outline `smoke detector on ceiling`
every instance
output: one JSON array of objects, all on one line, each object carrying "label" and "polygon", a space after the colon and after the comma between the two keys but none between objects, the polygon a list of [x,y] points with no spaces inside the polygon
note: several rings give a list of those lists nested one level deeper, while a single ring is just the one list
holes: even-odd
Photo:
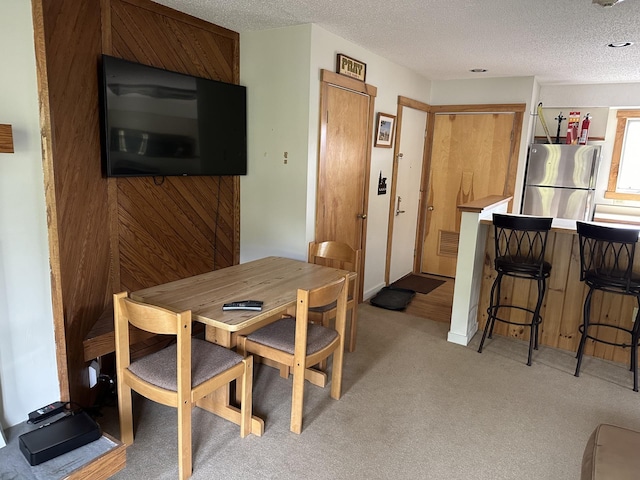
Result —
[{"label": "smoke detector on ceiling", "polygon": [[592,0],[592,4],[596,4],[601,6],[604,7],[611,7],[625,0]]}]

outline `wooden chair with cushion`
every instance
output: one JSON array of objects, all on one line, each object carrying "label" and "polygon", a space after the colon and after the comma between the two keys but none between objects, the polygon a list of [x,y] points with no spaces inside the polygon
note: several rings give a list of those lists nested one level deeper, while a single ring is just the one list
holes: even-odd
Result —
[{"label": "wooden chair with cushion", "polygon": [[[121,439],[127,446],[133,443],[132,389],[147,398],[159,403],[177,408],[178,414],[179,479],[190,478],[192,471],[192,461],[191,418],[192,410],[198,400],[237,379],[237,388],[242,390],[240,435],[244,437],[250,432],[252,405],[252,382],[253,360],[214,344],[191,336],[192,319],[190,311],[177,313],[158,307],[134,301],[125,292],[114,295],[114,311],[116,346],[116,363]],[[152,333],[176,336],[176,342],[161,350],[131,362],[129,331],[129,324]]]},{"label": "wooden chair with cushion", "polygon": [[[282,318],[255,331],[246,336],[239,335],[237,341],[237,349],[239,353],[252,353],[292,369],[293,375],[291,417],[290,431],[300,434],[302,427],[305,373],[308,368],[333,355],[331,382],[331,398],[340,399],[341,389],[345,331],[348,275],[325,286],[310,290],[297,290],[296,316]],[[309,322],[309,310],[313,307],[336,301],[336,317],[335,328],[331,328]]]},{"label": "wooden chair with cushion", "polygon": [[[333,241],[326,241],[322,242],[310,242],[308,252],[308,263],[320,264],[359,273],[360,271],[360,250],[357,250],[344,243]],[[358,280],[355,276],[349,282],[347,309],[350,313],[350,322],[348,348],[348,352],[354,352],[356,344],[357,324],[358,288]],[[310,309],[309,316],[310,321],[328,326],[330,320],[336,317],[336,304],[331,304],[317,307]]]}]

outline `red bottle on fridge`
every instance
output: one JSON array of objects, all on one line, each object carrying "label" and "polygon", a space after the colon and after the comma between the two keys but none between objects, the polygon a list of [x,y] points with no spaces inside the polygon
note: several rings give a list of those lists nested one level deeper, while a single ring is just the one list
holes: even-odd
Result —
[{"label": "red bottle on fridge", "polygon": [[591,117],[589,113],[584,117],[582,124],[580,136],[578,142],[578,144],[582,145],[586,145],[587,144],[590,125],[590,121]]},{"label": "red bottle on fridge", "polygon": [[578,135],[580,120],[580,111],[573,111],[575,112],[570,112],[568,120],[567,129],[566,145],[576,144],[578,140]]}]

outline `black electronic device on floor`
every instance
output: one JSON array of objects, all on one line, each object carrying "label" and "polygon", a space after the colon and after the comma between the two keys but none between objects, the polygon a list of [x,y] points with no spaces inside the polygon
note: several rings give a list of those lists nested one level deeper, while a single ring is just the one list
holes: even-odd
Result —
[{"label": "black electronic device on floor", "polygon": [[85,412],[80,412],[60,419],[19,436],[19,448],[29,463],[34,466],[49,460],[101,438],[102,434],[99,425]]},{"label": "black electronic device on floor", "polygon": [[370,299],[370,304],[382,308],[392,310],[404,310],[415,296],[417,293],[413,290],[401,288],[397,288],[390,286],[382,288],[375,296]]}]

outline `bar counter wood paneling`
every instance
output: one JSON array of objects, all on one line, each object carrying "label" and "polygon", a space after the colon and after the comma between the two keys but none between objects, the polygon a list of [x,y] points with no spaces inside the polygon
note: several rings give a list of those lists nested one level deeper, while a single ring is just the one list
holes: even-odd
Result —
[{"label": "bar counter wood paneling", "polygon": [[[576,352],[581,337],[577,327],[582,323],[583,305],[588,289],[580,279],[580,255],[578,237],[574,228],[553,228],[549,234],[545,259],[553,265],[541,311],[542,321],[540,333],[540,344]],[[598,291],[594,293],[591,313],[593,321],[597,318],[604,322],[629,328],[632,324],[633,309],[636,305],[635,297],[610,294],[604,295]],[[490,227],[486,244],[478,316],[479,330],[483,329],[486,322],[490,296],[490,290],[496,275],[494,268],[494,229]],[[503,301],[534,308],[537,292],[535,282],[504,277],[502,291]],[[629,350],[587,340],[585,347],[585,354],[604,359],[622,363],[629,362]],[[529,341],[528,328],[497,322],[493,333]],[[619,331],[609,328],[600,328],[597,336],[621,343],[623,339]],[[514,310],[509,317],[515,320],[521,318],[522,312]],[[634,267],[640,272],[640,250],[634,261]]]}]

